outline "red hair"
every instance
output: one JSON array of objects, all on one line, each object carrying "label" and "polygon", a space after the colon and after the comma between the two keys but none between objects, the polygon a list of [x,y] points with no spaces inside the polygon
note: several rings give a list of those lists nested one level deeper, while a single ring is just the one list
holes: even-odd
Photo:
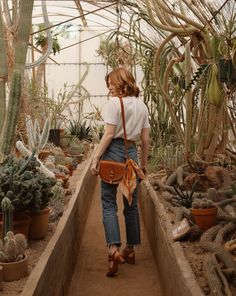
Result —
[{"label": "red hair", "polygon": [[117,92],[117,96],[124,96],[122,97],[129,96],[133,96],[138,97],[140,91],[136,84],[135,80],[131,72],[124,68],[117,68],[108,74],[105,78],[106,84],[109,89],[109,80],[115,87]]}]

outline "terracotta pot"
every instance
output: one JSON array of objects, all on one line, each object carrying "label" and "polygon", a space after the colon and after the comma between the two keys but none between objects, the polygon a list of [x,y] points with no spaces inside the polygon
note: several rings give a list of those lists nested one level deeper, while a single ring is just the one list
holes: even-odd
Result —
[{"label": "terracotta pot", "polygon": [[196,224],[198,225],[200,229],[204,231],[210,228],[215,225],[216,218],[218,209],[215,207],[211,207],[213,208],[203,209],[191,209],[191,213],[193,214]]},{"label": "terracotta pot", "polygon": [[72,176],[73,172],[73,165],[71,164],[66,164],[66,166],[69,171],[69,175]]},{"label": "terracotta pot", "polygon": [[[23,212],[18,212],[14,213],[13,214],[13,230],[14,234],[21,233],[25,235],[28,239],[29,232],[29,229],[31,221],[31,217],[25,213]],[[0,215],[0,234],[2,237],[2,228],[3,230],[2,223],[3,225],[2,216],[2,212]]]},{"label": "terracotta pot", "polygon": [[14,281],[27,276],[28,274],[28,257],[25,255],[23,259],[15,262],[0,262],[0,264],[3,268],[3,281]]},{"label": "terracotta pot", "polygon": [[50,150],[44,150],[40,151],[40,152],[38,156],[40,160],[44,160],[51,154]]},{"label": "terracotta pot", "polygon": [[46,208],[37,213],[31,212],[30,211],[31,220],[32,218],[29,231],[29,238],[32,239],[40,239],[44,238],[46,234],[48,229],[49,215],[50,209],[48,208]]}]

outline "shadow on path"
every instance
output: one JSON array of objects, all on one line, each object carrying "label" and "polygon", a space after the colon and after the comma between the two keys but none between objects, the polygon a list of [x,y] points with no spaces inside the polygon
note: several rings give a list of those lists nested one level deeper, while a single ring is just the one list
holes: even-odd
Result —
[{"label": "shadow on path", "polygon": [[[107,268],[107,251],[105,243],[105,236],[102,221],[102,214],[100,198],[100,184],[98,184],[89,214],[81,247],[77,265],[69,288],[67,296],[119,296],[152,296],[156,295],[160,296],[164,295],[161,291],[159,278],[154,261],[142,221],[141,218],[141,232],[142,244],[136,250],[136,265],[131,265],[127,264],[119,265],[119,270],[116,277],[112,278],[107,278],[105,275]],[[124,246],[125,240],[125,229],[122,209],[123,211],[123,204],[121,196],[118,195],[119,218],[121,232],[121,236]]]}]

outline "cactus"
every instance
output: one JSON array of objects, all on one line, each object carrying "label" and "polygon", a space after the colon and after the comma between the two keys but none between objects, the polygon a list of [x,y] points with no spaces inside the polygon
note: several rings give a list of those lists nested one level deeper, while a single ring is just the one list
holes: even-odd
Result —
[{"label": "cactus", "polygon": [[10,232],[7,232],[4,238],[4,241],[0,240],[0,247],[1,245],[0,254],[0,262],[14,262],[23,259],[25,250],[26,250],[27,246],[27,241],[24,235],[19,233],[19,234],[14,235],[13,231],[8,231]]},{"label": "cactus", "polygon": [[28,140],[29,150],[34,151],[32,150],[36,149],[36,153],[38,156],[39,151],[44,148],[47,143],[49,135],[50,127],[50,120],[48,117],[46,120],[41,134],[39,124],[37,118],[34,123],[34,125],[30,116],[26,116],[26,124]]},{"label": "cactus", "polygon": [[11,149],[14,139],[15,129],[17,122],[20,106],[21,86],[21,75],[19,71],[14,71],[12,81],[11,91],[10,93],[9,106],[6,118],[6,126],[3,134],[3,138],[2,153],[6,155],[10,153]]},{"label": "cactus", "polygon": [[208,209],[214,207],[214,205],[212,201],[213,200],[206,199],[208,198],[196,199],[198,198],[194,199],[193,204],[192,202],[192,207],[195,209]]},{"label": "cactus", "polygon": [[69,149],[70,150],[68,150],[71,155],[78,155],[83,153],[84,151],[83,145],[77,145],[73,144],[75,145],[71,145]]},{"label": "cactus", "polygon": [[53,195],[50,201],[50,209],[51,207],[50,219],[51,221],[55,221],[59,219],[59,218],[62,214],[64,209],[64,200],[65,192],[61,182],[60,183],[60,179],[53,187],[51,191],[53,194]]},{"label": "cactus", "polygon": [[[28,156],[32,155],[32,152],[26,148],[22,141],[17,141],[16,144],[17,149],[23,154],[23,155]],[[40,165],[38,169],[38,170],[44,174],[48,177],[53,177],[51,178],[55,177],[54,173],[52,172],[44,166],[42,162],[36,157],[37,160]]]},{"label": "cactus", "polygon": [[[48,178],[43,174],[37,171],[39,165],[38,161],[34,158],[30,158],[28,159],[18,159],[10,158],[6,159],[0,168],[0,193],[1,197],[6,196],[11,201],[12,205],[16,211],[24,210],[28,209],[37,211],[42,209],[46,207],[52,195],[50,190],[54,186],[56,182],[56,178]],[[25,163],[27,163],[27,167],[25,167]]]},{"label": "cactus", "polygon": [[[32,20],[32,14],[34,2],[33,0],[29,0],[27,1],[21,1],[19,7],[13,7],[13,13],[15,17],[12,20],[11,28],[16,28],[13,30],[8,27],[6,30],[10,30],[14,34],[14,38],[7,39],[3,34],[3,28],[2,13],[1,11],[0,24],[0,72],[0,107],[3,108],[0,112],[1,117],[0,122],[1,122],[0,129],[1,138],[0,145],[0,161],[3,161],[10,152],[14,141],[15,131],[20,108],[20,95],[21,85],[20,81],[23,76],[25,68],[25,63]],[[8,78],[8,71],[7,67],[13,68],[13,72],[11,84],[10,97],[7,96],[6,82]],[[7,60],[6,48],[14,49],[15,57]],[[7,61],[11,61],[14,60],[14,64],[12,65]],[[1,81],[2,77],[4,81]]]},{"label": "cactus", "polygon": [[3,214],[3,237],[5,237],[6,233],[13,230],[13,214],[12,216],[13,207],[10,199],[6,196],[2,199],[1,206]]},{"label": "cactus", "polygon": [[66,161],[65,157],[66,158],[67,157],[63,154],[58,154],[60,153],[56,154],[55,155],[55,162],[56,164],[65,165]]}]

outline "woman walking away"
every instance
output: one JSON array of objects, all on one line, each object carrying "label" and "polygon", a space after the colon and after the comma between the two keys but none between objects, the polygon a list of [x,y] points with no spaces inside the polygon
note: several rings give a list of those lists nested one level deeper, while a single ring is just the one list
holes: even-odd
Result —
[{"label": "woman walking away", "polygon": [[[138,177],[144,177],[143,173],[146,174],[147,170],[147,163],[149,139],[149,130],[148,111],[146,105],[138,98],[139,94],[139,89],[132,74],[124,68],[119,68],[109,73],[105,78],[111,99],[107,102],[104,116],[105,128],[105,132],[92,160],[91,171],[91,175],[98,175],[99,171],[99,160],[101,159],[122,162],[126,162],[126,152],[124,140],[125,139],[122,118],[121,104],[120,99],[123,102],[124,108],[127,150],[130,163],[129,168],[129,176],[134,176],[133,180],[128,180],[129,184],[126,182],[121,182],[120,187],[123,194],[123,198],[124,208],[123,212],[125,220],[126,232],[126,245],[121,254],[119,248],[121,245],[119,223],[117,215],[117,206],[116,197],[118,184],[110,184],[101,180],[101,194],[103,213],[103,222],[105,230],[106,241],[108,249],[108,259],[109,263],[106,275],[110,277],[114,276],[118,270],[118,264],[126,263],[135,264],[135,255],[134,246],[140,245],[140,228],[137,197],[137,191]],[[135,142],[141,139],[141,154],[140,167],[138,167],[138,157]],[[127,184],[132,186],[128,186],[130,194],[127,194]]]}]

